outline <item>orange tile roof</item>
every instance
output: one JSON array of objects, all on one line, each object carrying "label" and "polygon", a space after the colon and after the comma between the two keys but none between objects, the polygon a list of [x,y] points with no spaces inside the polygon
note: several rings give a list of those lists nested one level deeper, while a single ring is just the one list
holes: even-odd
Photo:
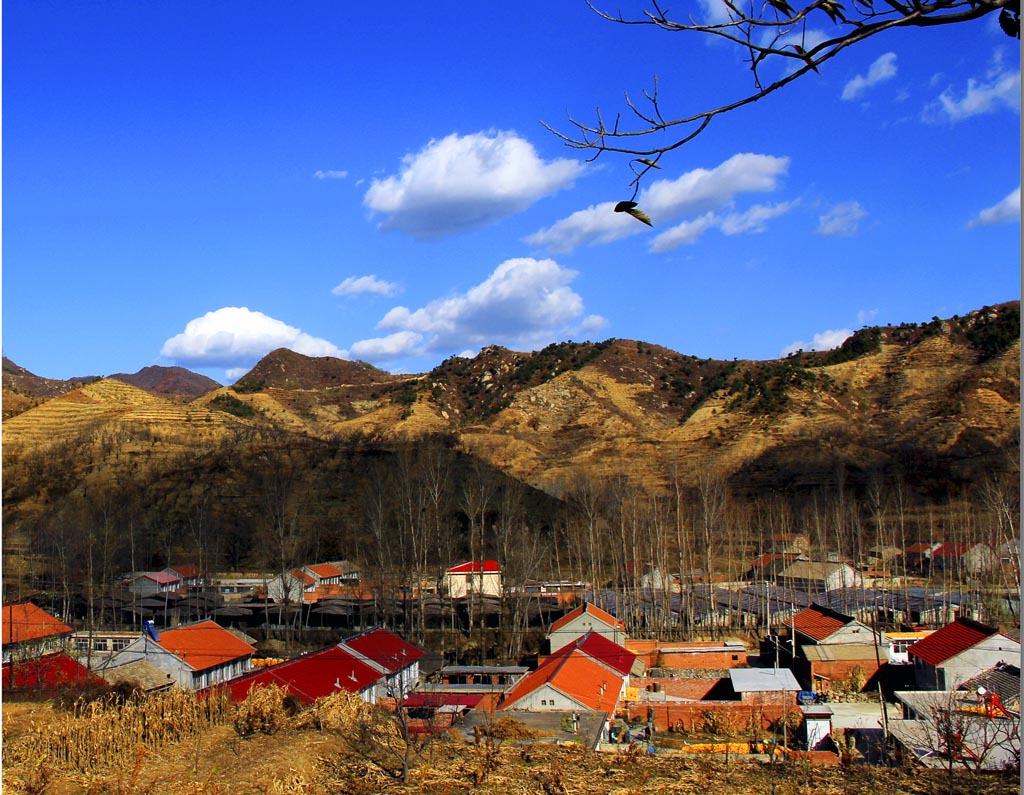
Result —
[{"label": "orange tile roof", "polygon": [[549,634],[558,630],[585,613],[592,616],[613,628],[625,631],[625,626],[624,622],[604,610],[589,602],[586,602],[553,623],[550,628]]},{"label": "orange tile roof", "polygon": [[21,643],[72,633],[73,629],[37,606],[30,602],[3,606],[2,637],[2,644]]},{"label": "orange tile roof", "polygon": [[816,604],[812,605],[795,615],[792,620],[792,627],[797,631],[817,641],[822,641],[853,620],[853,618]]},{"label": "orange tile roof", "polygon": [[315,585],[316,581],[310,574],[300,569],[295,569],[288,572],[295,579],[301,582],[306,586],[310,586]]},{"label": "orange tile roof", "polygon": [[339,568],[329,563],[316,564],[305,566],[308,571],[313,573],[316,577],[323,578],[340,577],[343,573]]},{"label": "orange tile roof", "polygon": [[161,632],[158,645],[182,659],[195,670],[205,670],[255,653],[255,648],[241,640],[215,622],[209,620]]},{"label": "orange tile roof", "polygon": [[513,707],[515,702],[546,684],[594,711],[609,712],[616,706],[623,680],[581,651],[574,649],[569,655],[551,660],[519,681],[508,694],[501,707],[505,709]]}]

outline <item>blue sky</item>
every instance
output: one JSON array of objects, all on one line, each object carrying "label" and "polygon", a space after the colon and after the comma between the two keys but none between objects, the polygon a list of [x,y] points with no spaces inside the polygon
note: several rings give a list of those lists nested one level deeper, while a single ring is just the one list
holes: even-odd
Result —
[{"label": "blue sky", "polygon": [[638,200],[654,221],[652,229],[610,208],[632,194],[627,158],[608,154],[589,164],[540,124],[570,131],[568,115],[590,122],[597,107],[610,119],[658,77],[660,97],[670,114],[699,110],[740,97],[751,85],[738,52],[718,43],[602,21],[580,0],[469,5],[452,2],[370,4],[216,0],[2,0],[3,353],[38,375],[55,378],[128,372],[153,364],[185,366],[229,384],[275,347],[362,360],[394,372],[424,372],[451,355],[470,355],[489,343],[527,351],[560,340],[640,339],[700,357],[769,359],[798,347],[831,347],[860,326],[947,317],[1020,296],[1020,49],[990,18],[940,29],[893,32],[847,50],[820,70],[752,106],[721,117],[644,182]]}]

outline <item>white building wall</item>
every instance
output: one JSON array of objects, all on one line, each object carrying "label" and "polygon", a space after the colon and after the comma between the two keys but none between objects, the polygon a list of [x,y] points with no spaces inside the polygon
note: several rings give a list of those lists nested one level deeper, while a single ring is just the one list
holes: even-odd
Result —
[{"label": "white building wall", "polygon": [[1020,643],[1008,637],[997,634],[980,642],[973,647],[944,661],[938,668],[941,675],[937,683],[938,689],[955,689],[963,682],[1001,662],[1019,666],[1021,661],[1021,647]]},{"label": "white building wall", "polygon": [[508,705],[508,708],[530,711],[561,711],[587,709],[585,706],[559,692],[548,684],[544,685],[525,695],[512,704]]},{"label": "white building wall", "polygon": [[591,630],[621,646],[625,646],[627,638],[624,631],[612,626],[588,613],[584,612],[560,628],[549,634],[550,649],[552,653],[577,640]]},{"label": "white building wall", "polygon": [[446,573],[444,579],[445,586],[451,598],[464,598],[471,592],[492,596],[501,596],[502,589],[500,572],[484,572],[483,574],[477,573]]}]

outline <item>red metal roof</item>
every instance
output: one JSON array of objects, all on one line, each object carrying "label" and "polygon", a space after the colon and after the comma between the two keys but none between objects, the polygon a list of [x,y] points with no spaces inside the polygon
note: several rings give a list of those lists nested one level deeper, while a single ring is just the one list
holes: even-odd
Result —
[{"label": "red metal roof", "polygon": [[146,572],[140,575],[138,579],[149,579],[161,585],[165,585],[181,581],[180,575],[162,571],[160,572]]},{"label": "red metal roof", "polygon": [[939,629],[909,647],[908,654],[918,658],[929,665],[936,666],[997,633],[997,629],[966,618],[958,618],[954,622]]},{"label": "red metal roof", "polygon": [[47,691],[58,690],[71,686],[102,686],[107,683],[64,652],[44,656],[36,660],[3,665],[2,683],[3,689],[38,689]]},{"label": "red metal roof", "polygon": [[159,645],[182,659],[195,670],[200,671],[240,658],[254,654],[256,649],[213,621],[208,620],[194,624],[160,632]]},{"label": "red metal roof", "polygon": [[916,553],[927,553],[932,547],[934,545],[930,542],[918,542],[908,547],[906,552],[911,554]]},{"label": "red metal roof", "polygon": [[949,557],[953,558],[960,557],[967,553],[974,545],[969,543],[961,542],[948,542],[940,545],[932,554],[932,558],[942,558]]},{"label": "red metal roof", "polygon": [[232,680],[226,686],[235,701],[244,700],[255,685],[276,685],[286,687],[291,694],[306,703],[311,703],[318,699],[341,691],[360,692],[374,684],[382,676],[379,672],[338,644]]},{"label": "red metal roof", "polygon": [[623,621],[617,618],[606,611],[589,602],[586,602],[556,621],[550,627],[549,634],[554,632],[560,629],[584,614],[590,615],[612,628],[625,631],[625,625]]},{"label": "red metal roof", "polygon": [[543,664],[546,665],[565,657],[575,651],[579,651],[600,662],[622,675],[628,676],[637,658],[636,654],[606,638],[593,629],[574,642],[570,643],[553,653]]},{"label": "red metal roof", "polygon": [[817,604],[813,604],[795,615],[792,620],[792,627],[800,633],[817,641],[824,640],[841,628],[855,619]]},{"label": "red metal roof", "polygon": [[182,579],[194,579],[200,577],[200,571],[197,565],[191,564],[186,564],[168,567]]},{"label": "red metal roof", "polygon": [[344,640],[340,645],[354,650],[390,673],[394,673],[407,667],[424,655],[425,651],[407,642],[385,628],[376,628]]},{"label": "red metal roof", "polygon": [[497,561],[491,560],[485,560],[483,561],[471,561],[449,568],[446,573],[449,574],[461,574],[478,573],[482,571],[485,573],[500,573],[501,569]]},{"label": "red metal roof", "polygon": [[23,643],[50,637],[73,633],[73,628],[60,621],[31,602],[3,605],[2,644]]}]

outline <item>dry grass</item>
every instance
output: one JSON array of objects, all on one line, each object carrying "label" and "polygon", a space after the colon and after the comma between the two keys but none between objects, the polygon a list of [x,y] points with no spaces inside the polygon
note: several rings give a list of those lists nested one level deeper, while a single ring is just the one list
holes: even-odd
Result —
[{"label": "dry grass", "polygon": [[[1018,791],[1017,776],[958,773],[951,789],[942,771],[894,770],[863,767],[818,768],[798,763],[761,764],[731,756],[728,765],[719,757],[649,756],[643,753],[601,754],[570,746],[525,743],[512,726],[506,739],[467,745],[445,737],[432,746],[429,758],[416,766],[405,785],[368,758],[353,752],[345,735],[373,715],[374,708],[347,694],[332,696],[290,718],[276,694],[261,693],[247,709],[252,716],[269,714],[278,725],[273,734],[254,731],[244,739],[236,732],[231,708],[213,720],[214,703],[205,717],[162,716],[155,702],[149,701],[148,745],[123,738],[112,743],[120,750],[102,754],[98,746],[112,737],[139,731],[139,704],[129,707],[122,719],[98,707],[64,715],[44,706],[14,712],[13,721],[4,707],[3,792],[10,795],[137,795],[170,791],[183,795],[287,795],[375,795],[394,792],[404,795],[627,795],[655,793],[670,795],[733,795],[763,793],[774,795],[967,795],[1007,795]],[[197,703],[193,695],[179,692],[160,704],[188,711]],[[75,755],[54,749],[77,743],[86,746]],[[38,736],[50,729],[65,739],[46,741]],[[94,736],[82,736],[85,726]]]},{"label": "dry grass", "polygon": [[83,773],[110,768],[126,768],[136,763],[143,750],[181,741],[227,719],[234,710],[226,693],[216,692],[201,700],[193,693],[176,689],[154,696],[134,695],[125,701],[103,700],[76,703],[66,712],[50,711],[44,721],[33,720],[17,740],[4,745],[4,767],[25,765],[61,771],[75,771]]}]

